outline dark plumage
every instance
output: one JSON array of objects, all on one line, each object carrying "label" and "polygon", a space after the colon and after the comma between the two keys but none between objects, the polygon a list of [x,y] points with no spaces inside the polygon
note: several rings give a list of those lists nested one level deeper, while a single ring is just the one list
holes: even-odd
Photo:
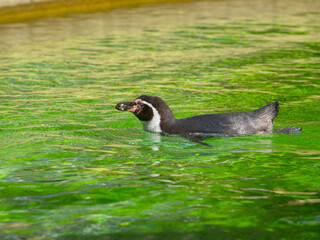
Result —
[{"label": "dark plumage", "polygon": [[[175,135],[205,134],[221,136],[231,136],[255,134],[268,133],[272,132],[274,119],[277,115],[279,111],[279,106],[278,102],[274,102],[256,110],[248,112],[224,113],[209,114],[199,115],[187,118],[180,119],[176,119],[168,105],[160,98],[156,96],[152,96],[142,95],[132,102],[124,102],[116,104],[116,109],[123,111],[130,111],[141,121],[146,131]],[[286,128],[288,133],[294,132],[302,129],[300,128]],[[282,133],[286,133],[286,131],[279,131]]]}]

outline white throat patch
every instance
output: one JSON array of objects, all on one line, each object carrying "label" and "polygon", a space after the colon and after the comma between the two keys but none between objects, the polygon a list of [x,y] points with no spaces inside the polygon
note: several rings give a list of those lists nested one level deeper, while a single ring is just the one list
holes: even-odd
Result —
[{"label": "white throat patch", "polygon": [[151,104],[145,101],[141,100],[140,100],[142,103],[148,106],[152,109],[153,113],[153,118],[149,121],[141,121],[143,125],[144,130],[155,133],[161,133],[162,131],[160,125],[161,116],[160,115],[156,108]]}]

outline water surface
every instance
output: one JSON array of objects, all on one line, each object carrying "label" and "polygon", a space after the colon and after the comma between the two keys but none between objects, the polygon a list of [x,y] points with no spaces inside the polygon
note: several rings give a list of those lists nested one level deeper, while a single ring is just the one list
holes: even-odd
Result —
[{"label": "water surface", "polygon": [[[320,35],[320,7],[318,1],[238,1],[231,0],[154,5],[132,9],[124,9],[106,13],[75,15],[59,19],[46,19],[23,24],[0,25],[0,157],[1,161],[0,174],[0,230],[2,239],[253,239],[320,239],[319,153],[320,111],[319,103]],[[114,109],[116,103],[133,99],[142,94],[158,95],[166,100],[178,118],[214,112],[249,111],[277,100],[281,108],[275,123],[276,128],[294,126],[303,128],[302,133],[289,135],[271,134],[226,138],[213,138],[205,141],[210,147],[191,142],[181,137],[160,136],[144,132],[140,123],[132,114],[119,112]]]}]

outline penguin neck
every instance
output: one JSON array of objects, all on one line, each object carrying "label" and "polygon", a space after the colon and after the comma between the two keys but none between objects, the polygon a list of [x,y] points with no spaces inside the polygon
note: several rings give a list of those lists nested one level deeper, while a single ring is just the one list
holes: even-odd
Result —
[{"label": "penguin neck", "polygon": [[150,121],[141,121],[145,130],[150,132],[159,133],[166,132],[166,128],[173,126],[176,122],[176,120],[169,106],[165,103],[164,103],[157,108],[153,106],[153,105],[147,102],[142,102],[145,104],[149,106],[152,110],[153,115]]}]

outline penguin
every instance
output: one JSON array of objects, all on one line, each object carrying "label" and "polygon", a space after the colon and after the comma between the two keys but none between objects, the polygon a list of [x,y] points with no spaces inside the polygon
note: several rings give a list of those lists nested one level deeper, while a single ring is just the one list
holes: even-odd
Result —
[{"label": "penguin", "polygon": [[169,135],[192,136],[205,136],[209,137],[216,136],[237,136],[268,133],[293,133],[301,130],[301,128],[296,128],[292,127],[274,130],[273,129],[274,120],[279,111],[279,103],[276,101],[253,111],[243,112],[218,113],[198,115],[186,118],[176,119],[168,104],[162,99],[156,96],[141,95],[138,98],[131,102],[121,102],[117,104],[115,108],[120,111],[128,111],[133,113],[142,123],[144,130],[154,133]]}]

